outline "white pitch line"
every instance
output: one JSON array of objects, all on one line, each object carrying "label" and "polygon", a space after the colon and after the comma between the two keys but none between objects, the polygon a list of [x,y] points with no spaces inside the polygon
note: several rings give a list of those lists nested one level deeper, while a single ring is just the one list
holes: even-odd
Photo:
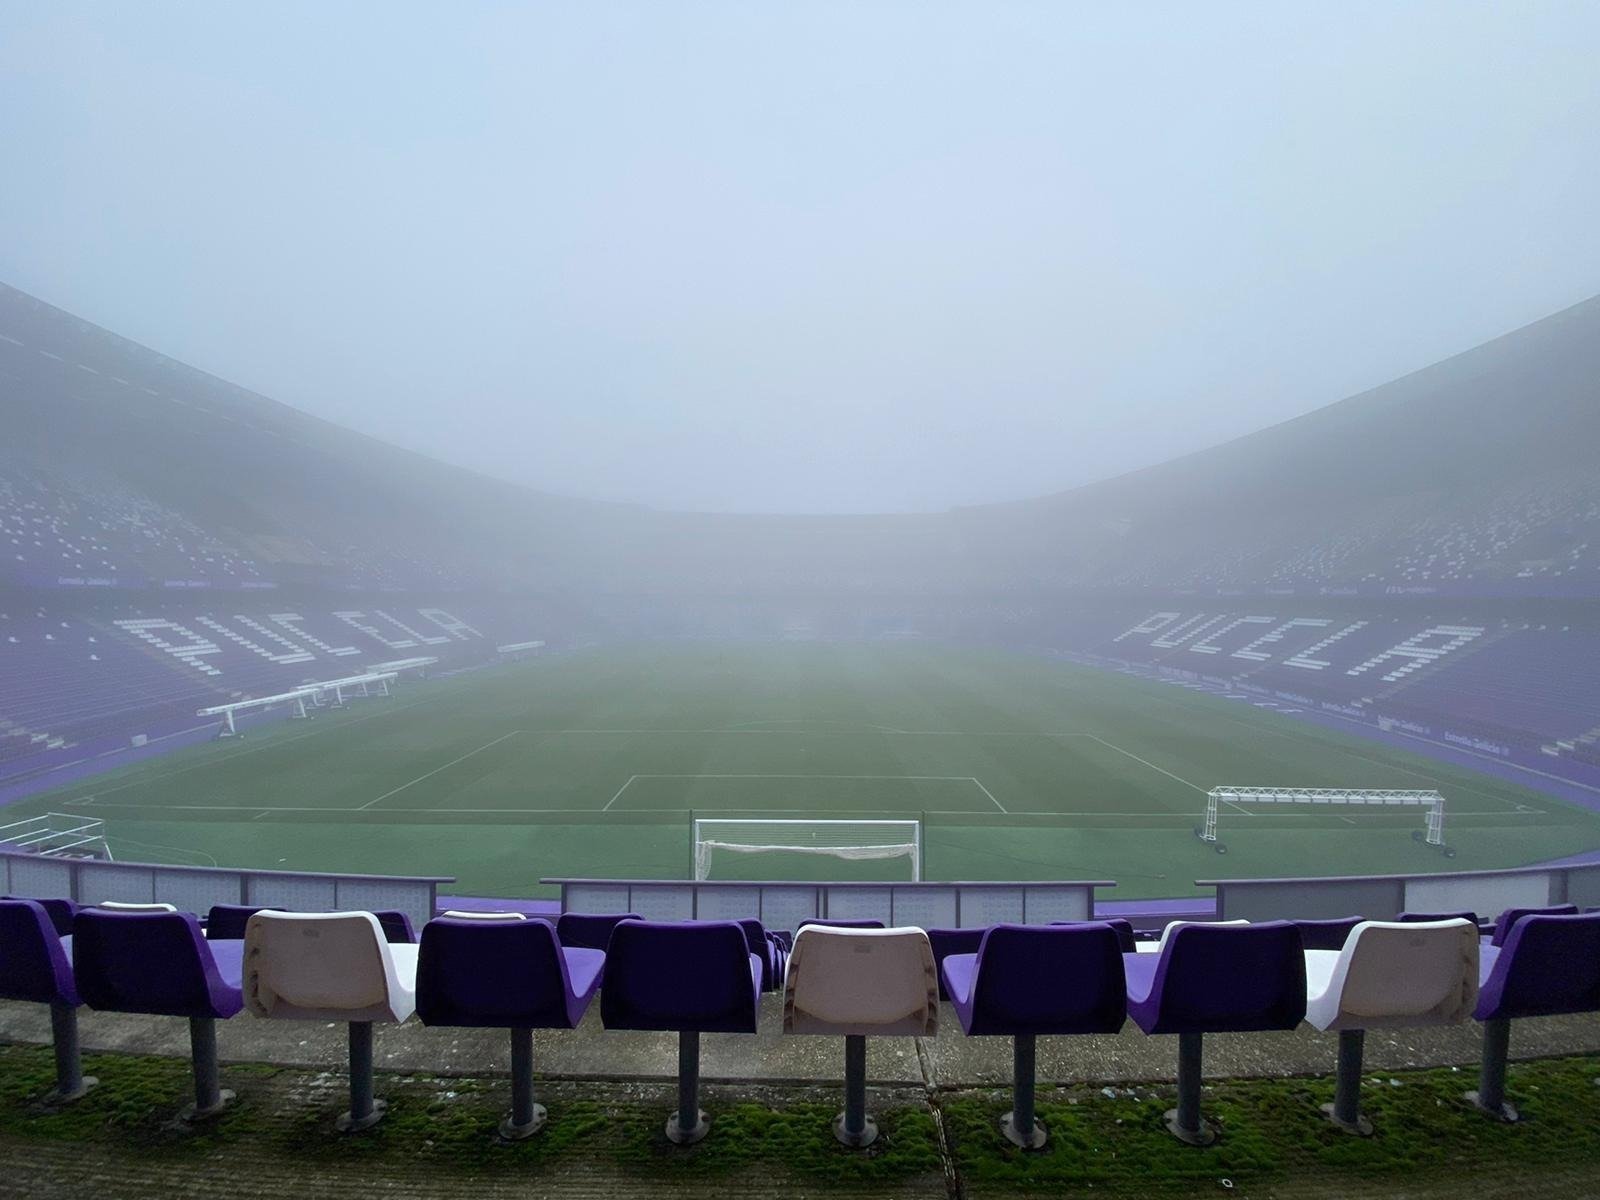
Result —
[{"label": "white pitch line", "polygon": [[467,753],[413,779],[387,792],[360,806],[357,811],[368,809],[379,802],[411,787],[510,738],[522,734],[522,730],[513,730]]},{"label": "white pitch line", "polygon": [[1100,744],[1141,764],[1173,780],[1202,793],[1207,793],[1207,789],[1202,787],[1150,762],[1139,756],[1095,735],[1086,733],[1082,735]]},{"label": "white pitch line", "polygon": [[618,798],[640,777],[636,775],[631,775],[603,807],[601,811],[609,811]]},{"label": "white pitch line", "polygon": [[996,807],[1001,813],[1009,815],[1007,809],[999,802],[985,785],[980,780],[975,777],[971,777],[971,781]]}]

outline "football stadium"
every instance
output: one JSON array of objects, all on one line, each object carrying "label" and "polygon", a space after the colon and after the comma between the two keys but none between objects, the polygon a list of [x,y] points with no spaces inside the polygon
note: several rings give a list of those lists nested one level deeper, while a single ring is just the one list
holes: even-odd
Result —
[{"label": "football stadium", "polygon": [[[1076,309],[1080,331],[1047,336],[1026,317],[994,342],[1008,349],[946,430],[932,391],[901,412],[886,376],[808,411],[802,393],[927,359],[966,388],[969,344],[933,330],[859,361],[846,326],[893,344],[903,313],[955,287],[934,268],[823,295],[838,324],[809,329],[800,291],[711,254],[728,294],[686,270],[668,216],[699,228],[670,194],[658,215],[629,186],[600,205],[629,232],[545,228],[490,205],[482,222],[494,253],[446,266],[424,226],[406,226],[405,301],[329,258],[321,279],[182,258],[193,283],[126,277],[50,248],[51,221],[100,220],[0,201],[27,248],[1,256],[0,456],[0,1195],[1118,1197],[1600,1195],[1600,316],[1600,259],[1563,244],[1563,292],[1529,265],[1508,308],[1441,292],[1399,332],[1340,299],[1221,347],[1229,308],[1140,293],[1141,318]],[[1089,391],[1024,411],[999,396],[1056,337],[1131,372],[1125,386],[1230,413],[1227,426]],[[352,136],[399,213],[421,221],[434,160],[491,161],[463,128],[397,127]],[[845,172],[858,115],[910,136],[933,119],[870,91],[840,110],[836,146],[797,142],[797,160]],[[684,157],[649,169],[764,220],[752,142],[700,179]],[[1355,373],[1270,356],[1333,312],[1368,336]],[[135,79],[165,78],[155,35],[221,36],[166,15],[139,29],[99,11],[100,47],[141,48]],[[510,278],[524,246],[550,259],[573,308],[545,302],[536,334],[489,310],[549,283]],[[779,157],[783,215],[869,255],[901,235],[791,208],[794,165]],[[44,15],[14,31],[67,79],[88,68]],[[726,359],[651,339],[711,315],[728,322]],[[1143,319],[1194,359],[1167,376],[1126,349]],[[778,344],[769,392],[729,402],[716,381]],[[822,416],[879,406],[894,420],[882,453]],[[339,235],[388,264],[396,229],[368,209]],[[284,82],[205,82],[242,122]],[[582,272],[649,287],[663,271],[672,299],[593,298]],[[897,476],[933,479],[944,502],[857,501]],[[648,407],[677,389],[692,435],[685,451]],[[302,130],[282,161],[297,174],[317,137],[284,109],[259,129]],[[18,87],[45,129],[59,99],[41,75]],[[952,243],[910,234],[916,263],[965,262]],[[527,130],[548,130],[467,92],[450,100]],[[481,13],[463,20],[489,59],[508,51]],[[949,161],[979,163],[1009,136],[990,129]],[[578,125],[627,139],[592,94]],[[1040,223],[1041,254],[1094,240]],[[593,300],[609,331],[595,347],[573,313]],[[734,346],[742,308],[781,328]],[[492,405],[498,369],[539,394]],[[1010,245],[999,226],[970,231],[972,254]],[[732,37],[731,14],[694,10],[694,27]],[[556,159],[599,170],[582,146],[539,143]],[[1224,397],[1254,375],[1277,407]],[[595,378],[558,379],[564,340]],[[1150,214],[1106,218],[1153,237]],[[364,102],[327,92],[340,121]],[[196,192],[185,220],[222,211]]]}]

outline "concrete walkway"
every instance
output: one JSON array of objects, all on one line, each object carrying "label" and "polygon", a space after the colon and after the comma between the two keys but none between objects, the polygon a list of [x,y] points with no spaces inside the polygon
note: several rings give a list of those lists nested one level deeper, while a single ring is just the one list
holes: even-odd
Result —
[{"label": "concrete walkway", "polygon": [[[868,1075],[873,1084],[943,1087],[1005,1086],[1011,1078],[1010,1039],[964,1037],[949,1005],[941,1005],[939,1037],[868,1039]],[[835,1083],[843,1077],[843,1039],[783,1036],[780,997],[763,996],[761,1032],[754,1036],[710,1034],[702,1037],[702,1071],[708,1081]],[[579,1030],[535,1032],[535,1067],[545,1079],[671,1080],[677,1068],[675,1035],[603,1030],[595,1005]],[[1176,1076],[1176,1039],[1144,1036],[1130,1023],[1120,1036],[1042,1037],[1037,1048],[1040,1084],[1167,1082]],[[402,1027],[377,1026],[375,1062],[379,1069],[419,1074],[493,1075],[509,1073],[508,1044],[502,1030],[427,1029],[414,1019]],[[219,1025],[219,1049],[224,1060],[343,1070],[347,1052],[345,1026],[318,1022],[268,1021],[242,1014]],[[1337,1039],[1304,1026],[1291,1033],[1212,1035],[1205,1042],[1207,1076],[1332,1075]],[[1372,1032],[1365,1041],[1368,1071],[1452,1065],[1475,1068],[1480,1056],[1481,1026],[1470,1022],[1454,1028]],[[79,1011],[85,1049],[188,1057],[188,1023],[179,1019]],[[1517,1059],[1600,1052],[1600,1020],[1591,1015],[1520,1020],[1513,1027],[1512,1056]],[[0,1040],[46,1044],[50,1041],[49,1011],[42,1005],[0,1001]]]}]

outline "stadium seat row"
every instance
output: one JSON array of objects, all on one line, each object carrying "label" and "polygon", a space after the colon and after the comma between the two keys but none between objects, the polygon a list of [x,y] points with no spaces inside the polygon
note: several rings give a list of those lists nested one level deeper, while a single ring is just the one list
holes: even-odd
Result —
[{"label": "stadium seat row", "polygon": [[783,1032],[844,1038],[846,1099],[834,1133],[846,1146],[867,1146],[877,1134],[864,1102],[867,1036],[936,1036],[943,994],[967,1036],[1010,1036],[1014,1050],[1013,1106],[1000,1130],[1016,1146],[1038,1149],[1048,1137],[1034,1110],[1034,1052],[1038,1036],[1118,1033],[1129,1016],[1144,1033],[1178,1035],[1178,1102],[1166,1121],[1175,1138],[1202,1146],[1216,1137],[1200,1113],[1202,1039],[1206,1033],[1290,1030],[1302,1023],[1340,1034],[1335,1099],[1324,1111],[1341,1129],[1371,1132],[1358,1104],[1364,1031],[1483,1021],[1484,1048],[1479,1087],[1466,1098],[1503,1121],[1518,1118],[1504,1093],[1510,1021],[1518,1018],[1600,1010],[1600,912],[1509,910],[1483,938],[1473,914],[1409,914],[1397,921],[1171,923],[1156,942],[1135,943],[1124,923],[1100,922],[928,932],[856,922],[804,924],[791,938],[753,922],[648,922],[631,915],[564,915],[559,925],[513,913],[449,912],[425,924],[418,943],[407,924],[364,912],[314,913],[218,908],[205,921],[166,905],[104,905],[80,909],[63,900],[0,899],[0,996],[50,1005],[57,1067],[56,1104],[75,1100],[95,1084],[80,1071],[76,1009],[187,1017],[190,1023],[195,1099],[183,1116],[193,1121],[222,1111],[231,1096],[220,1087],[215,1024],[247,1008],[258,1018],[343,1022],[349,1030],[351,1108],[337,1121],[340,1130],[366,1129],[384,1116],[373,1089],[372,1025],[418,1017],[428,1026],[505,1028],[511,1033],[512,1107],[500,1134],[514,1140],[538,1132],[546,1113],[534,1102],[532,1029],[576,1029],[597,993],[605,1029],[672,1031],[679,1035],[678,1104],[665,1133],[680,1145],[706,1137],[710,1122],[699,1106],[699,1035],[758,1031],[761,991],[783,989]]}]

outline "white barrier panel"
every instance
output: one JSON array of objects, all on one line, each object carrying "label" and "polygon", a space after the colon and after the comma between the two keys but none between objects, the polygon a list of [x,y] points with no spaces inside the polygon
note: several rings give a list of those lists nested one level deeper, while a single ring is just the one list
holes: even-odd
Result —
[{"label": "white barrier panel", "polygon": [[887,925],[907,925],[925,928],[979,928],[998,923],[1091,919],[1096,889],[1116,886],[1111,881],[1077,881],[1013,883],[858,883],[546,879],[541,883],[560,886],[562,912],[601,913],[635,912],[651,920],[728,920],[755,917],[770,929],[794,929],[806,919],[878,920]]}]

